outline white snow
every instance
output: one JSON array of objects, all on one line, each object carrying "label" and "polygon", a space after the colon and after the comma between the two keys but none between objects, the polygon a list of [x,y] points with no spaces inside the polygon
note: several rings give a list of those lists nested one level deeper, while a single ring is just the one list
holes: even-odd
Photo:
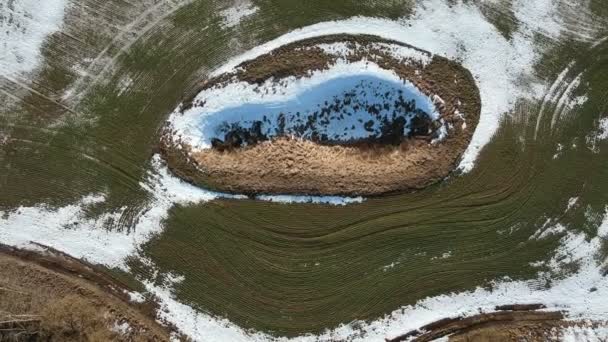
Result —
[{"label": "white snow", "polygon": [[515,17],[526,27],[525,31],[530,32],[537,32],[552,38],[558,38],[562,30],[562,27],[558,10],[559,2],[552,0],[536,0],[532,1],[528,0],[516,0],[512,7],[514,10]]},{"label": "white snow", "polygon": [[43,244],[68,253],[75,257],[93,261],[104,261],[111,266],[118,261],[115,257],[117,253],[119,260],[126,253],[131,252],[131,247],[124,250],[125,244],[125,234],[120,232],[109,232],[100,227],[105,220],[117,216],[113,214],[106,214],[97,222],[83,218],[86,205],[98,203],[106,199],[102,196],[90,195],[82,198],[79,204],[71,205],[56,209],[48,208],[43,205],[35,207],[22,207],[13,212],[5,213],[3,218],[0,218],[0,241],[9,245],[26,248],[33,242]]},{"label": "white snow", "polygon": [[431,260],[446,259],[452,257],[452,251],[448,251],[448,252],[443,253],[439,256],[432,257]]},{"label": "white snow", "polygon": [[374,46],[386,52],[394,58],[398,59],[409,60],[413,60],[419,62],[424,66],[431,62],[433,56],[423,52],[415,49],[406,47],[401,45],[384,43],[375,43]]},{"label": "white snow", "polygon": [[118,86],[118,95],[120,96],[124,94],[126,92],[133,86],[134,82],[134,80],[128,75],[124,75],[120,78]]},{"label": "white snow", "polygon": [[348,45],[346,42],[336,42],[332,43],[324,43],[316,45],[316,47],[320,48],[325,53],[333,56],[344,57],[349,55],[352,50]]},{"label": "white snow", "polygon": [[605,210],[605,214],[604,219],[602,222],[602,223],[598,229],[597,236],[603,239],[608,239],[608,205]]},{"label": "white snow", "polygon": [[216,319],[203,313],[199,312],[188,306],[177,301],[169,288],[157,286],[151,283],[145,283],[147,290],[156,295],[160,300],[160,309],[157,311],[158,317],[161,321],[166,321],[176,325],[180,330],[196,341],[231,341],[238,342],[251,341],[246,332],[229,321],[224,319]]},{"label": "white snow", "polygon": [[120,323],[118,321],[116,322],[115,322],[111,328],[112,331],[118,333],[122,335],[124,335],[128,334],[131,330],[132,329],[130,325],[127,321]]},{"label": "white snow", "polygon": [[566,231],[566,229],[563,225],[559,224],[557,224],[546,228],[544,227],[538,230],[531,238],[532,239],[541,240],[553,235],[557,235],[562,233]]},{"label": "white snow", "polygon": [[587,135],[585,139],[586,145],[593,153],[599,153],[600,149],[599,148],[599,142],[603,141],[608,139],[608,117],[604,117],[599,120],[598,129],[594,130]]},{"label": "white snow", "polygon": [[566,212],[571,210],[577,203],[579,199],[579,197],[573,197],[568,200],[568,204],[567,207]]},{"label": "white snow", "polygon": [[575,325],[576,326],[564,328],[560,333],[561,341],[566,342],[603,342],[608,340],[608,327],[604,326],[594,327],[590,324],[586,326]]},{"label": "white snow", "polygon": [[547,218],[540,228],[536,230],[534,234],[528,238],[531,240],[541,240],[546,238],[552,235],[557,235],[566,231],[566,227],[559,223],[554,223],[554,220]]},{"label": "white snow", "polygon": [[385,272],[391,269],[400,264],[400,262],[398,261],[394,262],[391,262],[393,263],[381,267],[381,269]]},{"label": "white snow", "polygon": [[583,106],[584,104],[588,102],[589,98],[588,95],[581,95],[571,99],[567,104],[567,109],[571,110],[577,107]]},{"label": "white snow", "polygon": [[129,300],[132,302],[137,303],[141,303],[145,302],[146,299],[144,295],[138,292],[127,292],[127,293],[129,296]]},{"label": "white snow", "polygon": [[224,26],[230,28],[236,26],[245,18],[254,14],[258,11],[258,7],[257,7],[251,3],[246,1],[233,6],[221,11],[220,14],[224,19]]},{"label": "white snow", "polygon": [[599,132],[597,136],[598,139],[600,140],[604,140],[608,139],[608,117],[607,117],[600,119],[599,126]]},{"label": "white snow", "polygon": [[17,0],[13,1],[1,0],[0,5],[0,76],[7,77],[13,77],[19,74],[26,73],[34,70],[40,64],[40,49],[47,36],[59,30],[62,24],[67,0]]}]

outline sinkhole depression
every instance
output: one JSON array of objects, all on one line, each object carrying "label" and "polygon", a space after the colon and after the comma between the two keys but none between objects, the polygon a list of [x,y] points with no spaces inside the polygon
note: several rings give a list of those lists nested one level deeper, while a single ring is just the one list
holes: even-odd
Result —
[{"label": "sinkhole depression", "polygon": [[478,90],[471,73],[458,63],[402,43],[365,35],[334,35],[312,38],[287,44],[245,60],[234,67],[224,66],[199,85],[170,116],[163,130],[160,150],[169,167],[175,174],[192,183],[214,190],[252,194],[374,195],[423,188],[446,177],[457,165],[470,142],[479,119],[481,103]]}]

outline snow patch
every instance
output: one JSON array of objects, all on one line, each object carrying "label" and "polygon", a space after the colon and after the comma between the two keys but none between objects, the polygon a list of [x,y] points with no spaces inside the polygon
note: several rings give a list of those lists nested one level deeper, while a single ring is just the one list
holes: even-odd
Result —
[{"label": "snow patch", "polygon": [[599,126],[599,131],[597,135],[597,138],[600,140],[604,140],[608,139],[608,117],[607,117],[600,119]]},{"label": "snow patch", "polygon": [[316,47],[320,48],[323,52],[329,55],[339,57],[345,57],[350,54],[352,50],[346,42],[336,42],[332,43],[327,43],[317,44]]},{"label": "snow patch", "polygon": [[134,81],[130,76],[126,75],[125,75],[120,78],[118,86],[118,96],[122,95],[129,90],[133,86],[134,82]]},{"label": "snow patch", "polygon": [[515,16],[522,24],[526,26],[526,31],[543,33],[546,36],[554,38],[558,38],[562,30],[562,26],[560,21],[558,21],[559,15],[558,10],[559,2],[552,0],[516,0],[512,6]]},{"label": "snow patch", "polygon": [[431,260],[447,259],[451,257],[452,257],[453,253],[452,251],[448,251],[448,252],[443,253],[439,256],[432,257]]},{"label": "snow patch", "polygon": [[138,292],[128,292],[127,290],[127,294],[129,295],[129,300],[132,302],[137,303],[141,303],[145,302],[146,299],[144,295]]},{"label": "snow patch", "polygon": [[59,30],[63,22],[66,0],[18,0],[14,1],[0,1],[0,77],[10,77],[32,71],[40,64],[40,49],[47,36]]},{"label": "snow patch", "polygon": [[118,263],[123,256],[133,250],[127,241],[131,240],[124,233],[105,230],[102,224],[108,220],[120,218],[120,213],[105,214],[97,220],[85,219],[85,210],[88,205],[100,203],[106,199],[101,195],[90,195],[82,198],[79,203],[59,208],[50,208],[44,205],[32,207],[21,207],[13,212],[6,212],[0,216],[0,240],[5,244],[28,249],[32,242],[46,245],[65,252],[76,258],[80,258],[94,262],[99,262],[111,265]]},{"label": "snow patch", "polygon": [[608,340],[608,327],[604,326],[594,327],[590,325],[586,326],[578,326],[580,325],[564,328],[561,332],[561,340],[564,342],[602,342]]},{"label": "snow patch", "polygon": [[385,272],[395,267],[401,263],[398,261],[394,262],[391,262],[393,263],[381,267],[381,269]]},{"label": "snow patch", "polygon": [[573,197],[568,200],[568,202],[566,212],[570,211],[574,206],[578,203],[579,197]]},{"label": "snow patch", "polygon": [[424,52],[411,48],[400,45],[394,44],[380,43],[376,43],[372,45],[376,46],[375,47],[384,51],[394,58],[402,60],[413,60],[419,62],[424,66],[428,65],[432,61],[432,56]]},{"label": "snow patch", "polygon": [[597,236],[603,239],[608,239],[608,205],[605,209],[605,215],[603,220],[601,224],[598,228]]},{"label": "snow patch", "polygon": [[589,99],[588,95],[581,95],[571,99],[567,104],[567,108],[570,110],[571,110],[577,107],[580,107],[587,103]]},{"label": "snow patch", "polygon": [[259,8],[251,3],[247,2],[244,2],[234,6],[221,11],[220,14],[224,19],[224,23],[225,27],[231,28],[238,25],[243,19],[256,13]]},{"label": "snow patch", "polygon": [[599,153],[600,151],[599,146],[599,142],[605,141],[608,137],[608,117],[604,117],[599,120],[599,124],[597,129],[588,134],[585,139],[586,145],[593,153]]}]

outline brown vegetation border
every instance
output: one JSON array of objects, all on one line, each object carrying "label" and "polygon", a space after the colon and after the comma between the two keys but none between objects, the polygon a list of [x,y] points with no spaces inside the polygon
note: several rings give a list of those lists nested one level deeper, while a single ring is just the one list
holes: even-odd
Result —
[{"label": "brown vegetation border", "polygon": [[[45,245],[33,243],[46,251],[42,253],[35,251],[22,249],[2,244],[0,244],[0,254],[8,255],[16,258],[22,260],[36,264],[42,267],[68,276],[77,277],[95,285],[106,292],[126,302],[130,302],[130,297],[127,293],[134,291],[129,286],[106,274],[102,271],[96,269],[96,266],[85,261],[77,259],[69,255]],[[151,313],[156,311],[156,307],[147,307],[145,311]],[[152,302],[144,305],[152,306]]]},{"label": "brown vegetation border", "polygon": [[[259,84],[273,77],[282,78],[289,76],[303,77],[311,70],[321,70],[329,68],[339,58],[325,53],[315,45],[322,43],[347,42],[354,52],[346,58],[351,62],[367,59],[386,69],[393,70],[401,77],[409,80],[428,96],[438,94],[446,103],[438,107],[441,117],[451,127],[446,138],[438,144],[430,144],[428,140],[416,138],[407,139],[399,146],[371,145],[366,148],[347,146],[327,146],[304,140],[284,138],[224,152],[213,149],[195,151],[174,137],[176,132],[166,130],[161,139],[160,150],[170,169],[178,176],[194,184],[221,191],[251,194],[270,193],[322,195],[369,196],[420,189],[444,179],[458,164],[471,139],[479,120],[481,105],[479,91],[470,72],[457,63],[439,56],[433,56],[427,66],[415,61],[405,63],[386,52],[373,47],[374,43],[398,44],[412,49],[409,45],[367,35],[334,35],[308,39],[286,45],[239,66],[238,71],[222,75],[202,83],[186,98],[184,108],[205,105],[193,102],[194,96],[202,90],[222,85],[235,79]],[[466,128],[462,127],[463,119],[453,113],[456,109],[465,114]]]},{"label": "brown vegetation border", "polygon": [[386,339],[387,342],[400,342],[405,341],[426,342],[450,335],[462,333],[478,328],[486,328],[490,325],[497,325],[501,323],[507,322],[511,324],[519,322],[520,323],[554,323],[562,321],[564,317],[563,312],[540,312],[525,310],[523,311],[502,311],[477,315],[468,317],[447,318],[426,325],[422,327],[391,339]]},{"label": "brown vegetation border", "polygon": [[[10,257],[20,261],[26,264],[35,265],[49,272],[65,276],[69,279],[73,279],[74,283],[83,282],[97,289],[110,298],[114,298],[141,315],[147,322],[145,323],[151,331],[160,332],[160,336],[156,336],[155,340],[165,340],[162,335],[168,337],[171,332],[177,332],[176,328],[166,322],[162,323],[166,326],[162,326],[156,322],[158,304],[153,300],[147,300],[141,303],[132,302],[129,293],[134,291],[128,285],[108,275],[94,265],[72,257],[64,253],[50,247],[39,244],[35,244],[46,251],[42,252],[21,249],[6,245],[0,243],[0,256]],[[87,291],[77,291],[78,295],[88,293]],[[47,281],[52,281],[52,278],[48,278]],[[0,270],[0,278],[2,275],[2,270]],[[38,281],[31,278],[32,282]]]}]

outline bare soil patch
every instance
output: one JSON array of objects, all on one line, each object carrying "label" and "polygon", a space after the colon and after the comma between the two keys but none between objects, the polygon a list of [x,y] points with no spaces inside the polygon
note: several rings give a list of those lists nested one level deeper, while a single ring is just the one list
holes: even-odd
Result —
[{"label": "bare soil patch", "polygon": [[161,326],[154,320],[155,308],[153,303],[129,303],[125,286],[100,273],[96,272],[89,266],[67,256],[54,252],[42,254],[19,250],[5,246],[0,246],[0,340],[13,341],[169,341],[169,329]]},{"label": "bare soil patch", "polygon": [[[428,96],[438,95],[444,102],[437,104],[441,119],[448,131],[447,137],[436,143],[431,142],[432,136],[419,135],[403,137],[397,140],[391,138],[389,143],[371,140],[340,144],[330,142],[296,139],[284,136],[237,148],[212,148],[197,150],[177,139],[174,131],[166,130],[161,140],[160,151],[172,171],[189,182],[216,190],[252,194],[273,193],[325,195],[369,196],[421,189],[441,180],[454,170],[471,140],[479,119],[481,105],[479,93],[471,73],[456,62],[437,56],[432,56],[431,62],[425,65],[414,60],[401,59],[379,47],[378,43],[393,44],[413,48],[404,44],[371,36],[334,35],[305,40],[287,45],[239,66],[236,71],[205,81],[186,98],[184,109],[194,106],[204,106],[204,103],[195,103],[194,96],[203,89],[219,86],[236,79],[257,85],[271,79],[280,79],[288,76],[305,77],[310,71],[327,69],[339,59],[315,46],[321,43],[345,42],[351,50],[346,59],[350,62],[365,60],[372,61],[384,69],[396,71],[400,78],[408,80]],[[429,53],[416,49],[429,56]]]}]

